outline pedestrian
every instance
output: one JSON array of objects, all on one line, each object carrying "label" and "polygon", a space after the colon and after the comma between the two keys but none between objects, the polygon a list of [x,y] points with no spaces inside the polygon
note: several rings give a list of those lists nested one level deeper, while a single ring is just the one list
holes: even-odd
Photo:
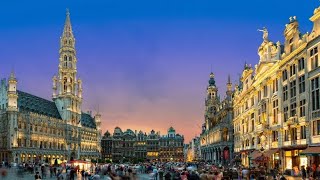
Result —
[{"label": "pedestrian", "polygon": [[64,178],[61,170],[59,169],[58,168],[57,179],[58,180],[63,180]]},{"label": "pedestrian", "polygon": [[38,171],[37,173],[36,171],[36,175],[34,176],[35,178],[35,180],[41,180],[41,177]]},{"label": "pedestrian", "polygon": [[304,167],[304,166],[305,165],[301,166],[301,171],[302,179],[305,180],[307,175],[306,170]]}]

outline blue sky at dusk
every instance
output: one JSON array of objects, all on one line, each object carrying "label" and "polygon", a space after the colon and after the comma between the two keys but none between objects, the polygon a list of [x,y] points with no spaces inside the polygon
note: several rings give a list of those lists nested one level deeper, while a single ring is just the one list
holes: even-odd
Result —
[{"label": "blue sky at dusk", "polygon": [[103,131],[108,130],[113,132],[114,126],[120,126],[123,130],[128,128],[148,131],[154,129],[164,134],[169,126],[175,127],[178,133],[184,134],[187,140],[200,133],[200,127],[204,120],[204,101],[207,83],[211,69],[214,73],[221,98],[225,95],[225,85],[229,73],[233,83],[237,82],[245,61],[250,64],[256,64],[258,60],[257,50],[262,41],[262,33],[256,30],[265,26],[269,29],[269,40],[283,42],[283,31],[291,16],[297,16],[302,33],[311,32],[312,24],[309,20],[315,8],[319,6],[320,2],[316,0],[253,0],[241,1],[233,0],[225,1],[203,0],[176,1],[156,0],[141,1],[123,0],[113,0],[89,1],[85,0],[25,1],[11,0],[0,2],[0,77],[8,77],[11,70],[15,70],[18,81],[18,89],[46,98],[51,100],[52,90],[52,76],[58,71],[59,41],[65,20],[66,8],[70,10],[72,26],[76,41],[78,64],[78,74],[83,80],[84,92],[83,111],[99,109],[103,120]]}]

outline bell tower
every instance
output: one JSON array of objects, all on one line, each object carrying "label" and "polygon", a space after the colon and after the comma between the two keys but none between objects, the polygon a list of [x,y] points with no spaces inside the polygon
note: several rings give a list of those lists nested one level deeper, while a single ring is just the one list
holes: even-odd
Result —
[{"label": "bell tower", "polygon": [[214,126],[214,114],[216,113],[218,104],[219,104],[218,93],[217,95],[218,90],[215,84],[214,74],[211,71],[210,76],[210,78],[208,82],[209,84],[207,88],[207,96],[205,102],[205,118],[206,130],[208,130],[212,127]]},{"label": "bell tower", "polygon": [[75,46],[75,39],[72,30],[69,11],[67,10],[66,14],[66,18],[62,35],[60,38],[59,63],[58,70],[58,74],[53,77],[53,98],[63,120],[67,121],[68,124],[77,125],[80,121],[81,116],[82,94],[82,81],[78,78],[77,80],[77,62]]}]

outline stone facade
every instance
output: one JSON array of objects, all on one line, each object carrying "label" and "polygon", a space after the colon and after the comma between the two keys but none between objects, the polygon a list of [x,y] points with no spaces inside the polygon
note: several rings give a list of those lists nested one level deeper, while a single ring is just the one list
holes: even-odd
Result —
[{"label": "stone facade", "polygon": [[13,71],[7,82],[4,78],[1,82],[0,91],[0,119],[2,123],[0,123],[0,158],[2,161],[15,162],[45,162],[53,163],[55,159],[59,160],[82,159],[96,159],[100,157],[100,147],[101,131],[100,127],[101,121],[101,114],[96,114],[93,118],[91,113],[84,113],[81,111],[82,99],[82,81],[77,77],[75,41],[72,30],[69,12],[67,12],[63,33],[60,39],[60,43],[58,76],[53,76],[53,102],[16,89],[18,82]]},{"label": "stone facade", "polygon": [[189,142],[190,143],[185,145],[185,161],[188,162],[196,162],[200,160],[201,160],[201,156],[200,141],[200,137],[196,137],[194,138]]},{"label": "stone facade", "polygon": [[207,88],[207,96],[205,102],[205,122],[203,126],[203,130],[200,136],[201,156],[202,160],[216,164],[228,164],[231,162],[233,151],[233,128],[232,124],[233,114],[233,107],[232,100],[233,96],[232,85],[229,76],[228,78],[226,96],[226,98],[221,101],[218,95],[218,89],[215,84],[214,74],[212,72],[210,75],[209,84]]},{"label": "stone facade", "polygon": [[[124,132],[118,127],[116,127],[112,136],[104,136],[101,141],[103,152],[102,156],[113,161],[114,162],[132,161],[136,160],[143,161],[183,161],[183,143],[184,137],[178,134],[175,134],[175,131],[171,126],[169,134],[164,136],[160,136],[160,132],[156,132],[153,130],[148,134],[141,131],[137,132],[138,131],[133,132],[133,131],[129,129]],[[111,158],[107,158],[105,157],[109,157],[111,151]]]},{"label": "stone facade", "polygon": [[168,161],[183,162],[184,160],[184,151],[183,153],[184,145],[184,138],[182,135],[178,134],[176,134],[175,129],[174,130],[171,126],[168,130],[168,131],[167,135],[162,136],[159,140],[159,158],[161,162],[170,162]]},{"label": "stone facade", "polygon": [[[260,59],[254,70],[250,65],[246,65],[242,74],[240,86],[236,87],[234,101],[234,120],[233,120],[235,132],[234,137],[235,140],[234,151],[238,153],[241,158],[243,166],[251,166],[259,163],[265,163],[269,168],[290,169],[304,165],[319,164],[320,142],[320,111],[319,82],[320,71],[318,53],[320,37],[320,8],[317,8],[310,19],[313,23],[313,28],[311,33],[302,33],[299,29],[299,24],[296,17],[290,17],[289,21],[284,31],[284,44],[274,43],[268,39],[268,32],[266,28],[263,29],[263,41],[258,50]],[[262,161],[258,158],[264,156],[270,157]]]}]

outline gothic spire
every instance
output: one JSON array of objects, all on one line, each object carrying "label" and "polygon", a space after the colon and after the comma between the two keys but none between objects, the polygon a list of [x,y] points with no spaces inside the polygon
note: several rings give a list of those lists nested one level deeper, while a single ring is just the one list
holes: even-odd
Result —
[{"label": "gothic spire", "polygon": [[231,81],[230,74],[228,74],[228,84],[231,84]]},{"label": "gothic spire", "polygon": [[73,37],[72,26],[71,27],[70,14],[68,8],[66,11],[66,18],[64,26],[64,28],[62,36],[65,37]]}]

